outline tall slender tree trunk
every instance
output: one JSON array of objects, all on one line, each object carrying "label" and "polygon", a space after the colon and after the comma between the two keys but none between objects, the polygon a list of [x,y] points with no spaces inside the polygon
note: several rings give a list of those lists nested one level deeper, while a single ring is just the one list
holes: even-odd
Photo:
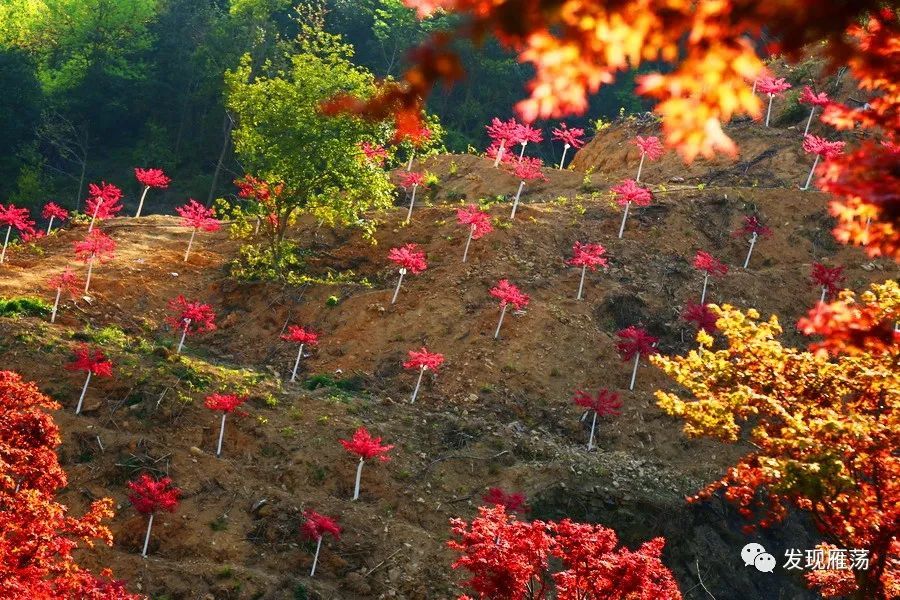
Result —
[{"label": "tall slender tree trunk", "polygon": [[226,111],[224,119],[223,128],[224,138],[222,147],[215,168],[210,188],[206,205],[207,208],[211,206],[214,199],[215,192],[222,167],[231,139],[230,135],[234,124],[230,114]]}]

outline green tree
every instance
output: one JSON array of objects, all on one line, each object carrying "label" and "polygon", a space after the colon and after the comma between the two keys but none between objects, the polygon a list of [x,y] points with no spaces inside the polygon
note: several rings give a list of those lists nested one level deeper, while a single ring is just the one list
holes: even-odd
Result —
[{"label": "green tree", "polygon": [[359,145],[363,140],[380,141],[390,133],[385,126],[347,116],[327,117],[319,109],[320,103],[342,92],[362,98],[370,96],[374,90],[374,78],[368,71],[351,63],[354,51],[337,36],[304,26],[295,43],[283,47],[285,55],[276,62],[287,66],[279,69],[267,61],[258,73],[253,72],[250,55],[244,56],[239,67],[226,73],[226,105],[238,121],[233,133],[235,150],[247,172],[269,184],[273,191],[265,204],[270,217],[267,226],[272,265],[281,269],[285,250],[284,238],[289,225],[301,213],[310,213],[324,223],[358,226],[371,235],[376,224],[369,212],[390,206],[392,187],[384,170],[365,159]]}]

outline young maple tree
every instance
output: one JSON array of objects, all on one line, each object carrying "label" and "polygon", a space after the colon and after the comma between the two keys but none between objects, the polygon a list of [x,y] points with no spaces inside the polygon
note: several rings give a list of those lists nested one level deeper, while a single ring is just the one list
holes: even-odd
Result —
[{"label": "young maple tree", "polygon": [[359,456],[359,461],[356,473],[353,500],[357,500],[359,496],[362,471],[365,460],[370,460],[377,457],[380,462],[388,462],[391,458],[386,454],[395,447],[393,444],[383,445],[381,437],[373,437],[365,427],[361,426],[355,432],[350,440],[340,439],[339,441],[344,448],[352,454]]},{"label": "young maple tree", "polygon": [[51,232],[54,220],[57,219],[63,221],[69,218],[69,212],[57,204],[51,201],[45,204],[40,215],[43,219],[48,220],[48,226],[46,232],[48,236]]},{"label": "young maple tree", "polygon": [[821,263],[816,262],[812,265],[810,278],[813,285],[821,286],[821,292],[820,303],[824,303],[827,296],[833,296],[839,289],[845,279],[842,266],[828,267]]},{"label": "young maple tree", "polygon": [[466,262],[471,241],[482,237],[493,231],[493,227],[489,213],[478,209],[477,205],[471,204],[466,207],[457,208],[457,220],[460,225],[468,226],[469,232],[465,248],[462,263]]},{"label": "young maple tree", "polygon": [[129,493],[128,498],[135,510],[141,514],[149,516],[141,557],[146,558],[154,518],[156,513],[163,511],[172,513],[176,510],[180,502],[181,490],[173,485],[172,481],[169,477],[155,478],[144,472],[138,479],[128,482]]},{"label": "young maple tree", "polygon": [[403,363],[403,367],[407,369],[419,369],[418,379],[411,397],[411,403],[415,402],[425,371],[430,370],[434,372],[443,364],[445,359],[443,354],[430,352],[423,346],[420,351],[416,351],[412,350],[408,351],[408,360]]},{"label": "young maple tree", "polygon": [[304,522],[300,525],[301,536],[307,540],[316,542],[316,549],[310,573],[310,577],[314,577],[316,569],[323,539],[326,534],[331,535],[334,540],[339,540],[341,532],[341,528],[335,519],[319,513],[310,509],[306,509],[303,513]]},{"label": "young maple tree", "polygon": [[525,495],[521,492],[507,492],[501,488],[497,487],[492,487],[482,496],[482,500],[486,505],[495,506],[502,506],[507,512],[512,513],[526,514],[529,510]]},{"label": "young maple tree", "polygon": [[622,405],[618,394],[609,390],[604,388],[599,390],[595,396],[581,390],[577,390],[573,398],[573,403],[586,409],[592,413],[592,421],[587,450],[592,451],[597,417],[620,416],[620,410]]},{"label": "young maple tree", "polygon": [[190,199],[188,203],[183,206],[174,208],[181,217],[181,225],[192,229],[191,236],[184,257],[184,263],[188,260],[189,255],[195,236],[198,231],[211,232],[219,231],[221,225],[219,220],[215,218],[213,209],[207,208],[193,199]]},{"label": "young maple tree", "polygon": [[758,91],[768,96],[768,104],[765,121],[765,127],[769,126],[771,112],[773,100],[776,96],[782,97],[785,91],[793,87],[783,78],[776,78],[768,75],[760,78],[756,86]]},{"label": "young maple tree", "polygon": [[290,380],[293,383],[296,379],[298,369],[305,345],[312,346],[317,346],[319,342],[319,334],[311,330],[298,326],[293,325],[288,327],[287,333],[279,337],[283,340],[299,344],[298,352],[292,372]]},{"label": "young maple tree", "polygon": [[73,361],[65,366],[66,370],[73,371],[80,371],[86,373],[86,378],[76,407],[75,414],[80,414],[84,399],[92,376],[95,375],[99,377],[112,377],[112,370],[113,364],[104,354],[100,349],[93,350],[86,344],[82,344],[76,349]]},{"label": "young maple tree", "polygon": [[492,142],[487,150],[486,155],[495,159],[493,165],[495,168],[508,156],[506,153],[508,149],[517,143],[517,134],[521,125],[514,117],[506,121],[502,121],[498,118],[494,117],[489,125],[486,126],[487,133]]},{"label": "young maple tree", "polygon": [[821,158],[829,159],[841,154],[844,150],[845,142],[841,141],[828,141],[823,138],[813,135],[805,135],[802,147],[805,152],[815,154],[815,159],[805,184],[800,189],[805,191],[810,187],[813,175],[820,159]]},{"label": "young maple tree", "polygon": [[632,325],[617,332],[618,341],[616,343],[616,348],[623,361],[627,362],[634,358],[633,370],[629,386],[629,390],[633,390],[640,359],[642,355],[646,357],[652,356],[659,353],[656,346],[659,340],[657,337],[651,335],[643,328]]},{"label": "young maple tree", "polygon": [[581,276],[576,299],[581,301],[586,272],[588,268],[593,272],[599,267],[606,267],[608,264],[608,260],[605,256],[606,250],[601,244],[595,243],[583,244],[577,240],[572,249],[572,258],[566,261],[568,265],[581,267]]},{"label": "young maple tree", "polygon": [[29,210],[25,208],[18,208],[11,204],[7,206],[0,204],[0,227],[6,226],[6,232],[2,250],[0,253],[0,265],[5,261],[6,251],[12,230],[15,229],[22,234],[29,233],[33,231],[34,222],[30,219]]},{"label": "young maple tree", "polygon": [[547,177],[542,173],[543,161],[539,158],[532,158],[524,159],[520,158],[519,162],[507,164],[507,166],[511,174],[520,180],[520,184],[515,197],[511,212],[510,219],[514,219],[522,192],[527,182],[536,180],[547,181]]},{"label": "young maple tree", "polygon": [[181,336],[176,351],[176,355],[181,353],[187,335],[210,332],[216,330],[215,319],[215,313],[211,306],[198,301],[187,300],[182,294],[167,303],[170,314],[164,321],[172,327],[174,331],[181,331]]},{"label": "young maple tree", "polygon": [[664,148],[658,137],[654,136],[649,136],[645,138],[637,134],[634,140],[635,145],[639,148],[641,157],[635,181],[639,183],[645,159],[652,161],[659,159],[664,154]]},{"label": "young maple tree", "polygon": [[94,600],[139,600],[139,596],[129,594],[122,583],[111,579],[111,573],[105,569],[98,577],[75,563],[73,555],[80,546],[91,548],[97,541],[111,546],[112,534],[102,521],[112,517],[113,502],[109,497],[93,501],[87,513],[80,517],[71,516],[69,509],[55,501],[55,494],[69,483],[55,453],[61,442],[60,432],[49,413],[61,407],[42,393],[35,383],[26,381],[17,373],[0,370],[0,461],[3,465],[0,475],[0,563],[0,597],[19,600],[27,598],[54,600],[82,598]]},{"label": "young maple tree", "polygon": [[497,327],[495,331],[494,339],[498,339],[500,330],[508,307],[511,305],[517,311],[521,310],[529,304],[530,300],[529,296],[521,292],[518,287],[511,283],[506,279],[502,279],[490,291],[490,295],[499,300],[499,304],[501,311]]},{"label": "young maple tree", "polygon": [[649,205],[652,199],[652,194],[650,190],[639,185],[635,180],[628,179],[610,189],[614,194],[616,202],[625,208],[618,235],[620,239],[623,237],[625,225],[631,204],[642,207]]},{"label": "young maple tree", "polygon": [[543,140],[543,135],[541,130],[533,127],[528,123],[522,123],[517,126],[513,134],[515,142],[522,146],[518,160],[521,162],[524,158],[524,153],[528,143],[541,143]]},{"label": "young maple tree", "polygon": [[743,268],[747,269],[756,241],[761,237],[766,238],[771,235],[771,229],[764,225],[758,217],[753,215],[745,216],[741,227],[734,232],[735,237],[741,237],[750,236],[748,253],[743,264]]},{"label": "young maple tree", "polygon": [[137,180],[143,187],[143,189],[135,216],[136,219],[141,216],[142,210],[147,193],[151,188],[164,189],[168,188],[171,180],[162,169],[148,168],[150,169],[134,168],[135,176]]},{"label": "young maple tree", "polygon": [[[762,322],[758,311],[712,306],[728,347],[713,351],[711,335],[697,334],[701,347],[685,356],[655,357],[652,362],[689,391],[685,395],[661,391],[656,393],[661,409],[684,420],[686,435],[714,437],[729,443],[745,443],[752,450],[727,472],[724,478],[699,493],[695,501],[723,491],[725,498],[737,505],[742,515],[763,528],[784,519],[790,506],[811,514],[814,525],[835,545],[867,552],[869,569],[817,571],[807,579],[829,597],[887,600],[895,596],[900,567],[895,553],[900,530],[900,445],[897,403],[900,386],[900,334],[892,330],[900,315],[900,286],[894,281],[873,285],[857,302],[852,292],[844,291],[835,305],[819,304],[797,326],[804,333],[826,336],[807,350],[784,346],[779,339],[783,332],[776,316]],[[846,330],[846,322],[876,324],[884,338],[865,337],[862,330]]]},{"label": "young maple tree", "polygon": [[570,128],[564,123],[560,123],[560,127],[552,129],[552,134],[554,140],[563,142],[564,146],[563,153],[560,161],[559,170],[563,169],[567,151],[571,148],[577,149],[583,147],[585,143],[583,138],[585,133],[584,129],[578,128]]},{"label": "young maple tree", "polygon": [[696,254],[693,263],[695,268],[704,272],[704,277],[702,290],[700,304],[704,306],[709,276],[722,277],[726,275],[729,267],[705,251],[699,250]]},{"label": "young maple tree", "polygon": [[803,135],[805,137],[809,132],[810,126],[817,107],[825,107],[831,102],[826,92],[815,93],[807,84],[803,89],[798,99],[798,103],[810,105],[811,109],[809,117],[807,121]]},{"label": "young maple tree", "polygon": [[683,310],[681,314],[682,319],[694,324],[699,331],[703,331],[712,334],[716,329],[716,324],[717,318],[707,304],[688,303]]},{"label": "young maple tree", "polygon": [[123,195],[121,189],[113,184],[109,184],[102,181],[99,185],[93,183],[89,184],[88,191],[88,198],[85,205],[86,214],[91,214],[91,221],[88,229],[88,233],[92,232],[96,219],[103,220],[115,217],[122,211],[124,207],[120,202]]},{"label": "young maple tree", "polygon": [[74,243],[74,250],[76,258],[87,264],[88,269],[85,281],[84,293],[87,294],[89,290],[93,269],[95,262],[99,262],[101,265],[112,260],[115,256],[116,244],[114,240],[101,231],[90,231],[86,236],[84,240]]},{"label": "young maple tree", "polygon": [[227,394],[213,393],[205,398],[204,405],[209,409],[215,411],[221,411],[222,415],[217,445],[216,456],[220,456],[222,448],[226,418],[228,414],[234,412],[236,409],[247,401],[248,397],[234,394]]},{"label": "young maple tree", "polygon": [[399,266],[399,279],[392,298],[391,304],[395,304],[405,275],[409,272],[416,275],[427,269],[427,264],[425,252],[421,250],[417,244],[410,243],[400,247],[392,248],[389,252],[388,259],[395,263]]},{"label": "young maple tree", "polygon": [[[472,576],[463,583],[478,598],[496,600],[522,600],[554,597],[563,600],[646,598],[656,600],[680,600],[681,596],[673,574],[660,562],[665,539],[657,538],[643,544],[635,551],[619,548],[615,532],[602,526],[576,523],[566,519],[559,522],[519,521],[501,505],[480,508],[478,516],[469,523],[461,519],[450,519],[453,537],[447,545],[460,556],[451,566],[467,570]],[[460,600],[469,599],[465,594]],[[555,564],[551,570],[551,559]]]},{"label": "young maple tree", "polygon": [[404,223],[409,223],[411,219],[412,214],[417,190],[419,186],[424,184],[426,180],[426,174],[422,172],[408,172],[402,176],[401,183],[402,187],[407,188],[411,188],[410,197],[410,203],[407,216]]},{"label": "young maple tree", "polygon": [[56,292],[54,304],[52,309],[50,322],[54,324],[61,297],[63,291],[67,291],[73,299],[79,294],[81,284],[74,272],[68,266],[61,272],[51,277],[48,281],[48,287]]}]

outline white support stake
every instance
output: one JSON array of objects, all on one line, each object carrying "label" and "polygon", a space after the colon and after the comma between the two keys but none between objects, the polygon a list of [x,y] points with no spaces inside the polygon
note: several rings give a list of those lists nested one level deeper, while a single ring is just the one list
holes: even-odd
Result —
[{"label": "white support stake", "polygon": [[586,272],[586,265],[583,265],[581,275],[580,282],[576,299],[581,301],[583,288]]},{"label": "white support stake", "polygon": [[227,414],[223,412],[218,440],[216,455],[218,458],[221,454],[224,433]]},{"label": "white support stake", "polygon": [[522,180],[519,187],[516,195],[514,201],[510,218],[511,220],[515,218],[515,216],[519,202],[521,194],[525,185],[525,181]]},{"label": "white support stake", "polygon": [[4,262],[8,243],[10,238],[11,232],[11,224],[7,230],[3,246],[2,253],[0,253],[0,265]]},{"label": "white support stake", "polygon": [[640,353],[636,353],[630,385],[628,390],[633,390],[634,388],[640,357]]},{"label": "white support stake", "polygon": [[184,256],[184,262],[187,262],[192,245],[196,235],[197,229],[195,228],[192,232],[187,249]]},{"label": "white support stake", "polygon": [[560,163],[559,168],[559,170],[562,170],[567,152],[570,147],[571,146],[568,143],[564,144],[564,149]]},{"label": "white support stake", "polygon": [[352,499],[354,501],[358,499],[360,490],[361,475],[363,469],[364,461],[361,456],[360,459],[357,470],[356,474],[356,478],[354,490],[354,495]]},{"label": "white support stake", "polygon": [[60,300],[62,288],[57,288],[57,292],[51,316],[50,323],[55,323],[55,320],[57,313]]},{"label": "white support stake", "polygon": [[709,272],[705,272],[704,278],[700,304],[702,305],[705,304],[705,298],[708,282],[709,276]]},{"label": "white support stake", "polygon": [[625,209],[619,231],[618,236],[620,239],[623,237],[624,231],[625,226],[628,215],[631,202],[630,201],[625,204]]},{"label": "white support stake", "polygon": [[751,236],[749,249],[743,267],[745,270],[748,266],[750,258],[752,254],[753,249],[758,236],[758,235],[755,231]]},{"label": "white support stake", "polygon": [[769,94],[769,100],[766,118],[765,125],[767,127],[769,127],[770,118],[772,105],[774,96],[774,94]]},{"label": "white support stake", "polygon": [[646,153],[642,152],[636,179],[636,183],[639,183],[644,162]]},{"label": "white support stake", "polygon": [[587,450],[591,451],[593,447],[593,443],[595,428],[597,417],[596,411],[593,411],[593,415],[591,428]]},{"label": "white support stake", "polygon": [[501,313],[495,333],[494,339],[498,339],[500,330],[508,305],[509,304],[504,304],[502,308]]},{"label": "white support stake", "polygon": [[91,379],[92,373],[91,371],[88,371],[86,379],[82,389],[81,394],[79,400],[77,404],[75,413],[76,415],[80,414],[85,396]]},{"label": "white support stake", "polygon": [[290,381],[293,382],[296,380],[296,377],[301,358],[302,358],[303,348],[304,344],[301,344],[298,353],[292,373]]},{"label": "white support stake", "polygon": [[89,234],[93,229],[96,217],[101,206],[104,200],[100,199],[95,207],[89,227],[88,232]]},{"label": "white support stake", "polygon": [[411,217],[413,210],[415,199],[418,184],[414,184],[413,186],[410,203],[407,216],[404,223],[410,223]]},{"label": "white support stake", "polygon": [[319,536],[318,538],[316,550],[310,574],[310,577],[314,577],[316,569],[320,551],[322,543],[323,536]]},{"label": "white support stake", "polygon": [[145,186],[142,194],[140,199],[136,214],[135,213],[135,218],[141,217],[142,207],[143,207],[145,198],[151,186]]},{"label": "white support stake", "polygon": [[184,346],[185,340],[191,321],[190,319],[185,319],[185,323],[181,337],[175,354],[180,354]]},{"label": "white support stake", "polygon": [[392,305],[395,304],[401,287],[404,276],[407,272],[405,268],[401,268],[399,272],[400,276],[391,302]]},{"label": "white support stake", "polygon": [[813,116],[815,112],[815,106],[814,104],[811,111],[806,125],[804,133],[804,137],[808,134]]},{"label": "white support stake", "polygon": [[818,153],[815,157],[815,159],[810,171],[808,177],[804,186],[800,188],[802,192],[809,189],[814,172],[816,167],[819,160],[819,156]]},{"label": "white support stake", "polygon": [[146,558],[148,549],[150,536],[154,518],[154,514],[151,512],[148,522],[143,549],[141,554],[142,558]]},{"label": "white support stake", "polygon": [[502,139],[493,165],[496,169],[501,160],[504,153],[505,147],[505,139]]},{"label": "white support stake", "polygon": [[92,254],[88,262],[88,270],[86,278],[86,282],[84,291],[86,295],[88,293],[91,279],[94,260],[94,255]]},{"label": "white support stake", "polygon": [[420,372],[411,399],[411,404],[415,402],[422,380],[426,368],[423,364],[420,368]]}]

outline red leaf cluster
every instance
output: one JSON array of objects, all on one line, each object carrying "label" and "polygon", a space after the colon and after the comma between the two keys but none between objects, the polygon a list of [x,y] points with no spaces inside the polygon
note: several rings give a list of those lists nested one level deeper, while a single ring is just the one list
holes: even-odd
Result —
[{"label": "red leaf cluster", "polygon": [[482,499],[487,505],[496,506],[502,506],[507,512],[525,514],[528,512],[529,508],[526,503],[526,498],[524,494],[520,492],[507,492],[501,488],[497,487],[492,487],[483,495]]},{"label": "red leaf cluster", "polygon": [[187,300],[182,294],[168,303],[168,308],[171,314],[164,321],[175,330],[184,332],[186,325],[188,334],[193,334],[209,332],[216,329],[215,320],[216,315],[211,306],[198,301]]},{"label": "red leaf cluster", "polygon": [[166,175],[162,169],[148,168],[150,169],[135,168],[134,172],[137,180],[142,186],[163,189],[167,188],[171,182],[171,179]]},{"label": "red leaf cluster", "polygon": [[33,231],[34,222],[30,218],[29,210],[25,208],[18,208],[11,204],[5,206],[0,203],[0,227],[10,227],[24,233]]},{"label": "red leaf cluster", "polygon": [[218,411],[222,411],[225,413],[230,413],[247,401],[248,397],[234,394],[227,394],[213,393],[205,398],[204,403],[205,407],[211,410]]},{"label": "red leaf cluster", "polygon": [[658,137],[654,136],[643,137],[639,135],[634,138],[635,145],[639,148],[641,153],[647,158],[652,161],[656,160],[661,157],[664,152],[664,148]]},{"label": "red leaf cluster", "polygon": [[238,196],[245,199],[256,200],[271,210],[274,205],[274,199],[281,195],[284,190],[284,183],[270,183],[254,176],[248,174],[242,179],[238,179],[234,182],[238,189]]},{"label": "red leaf cluster", "polygon": [[522,126],[515,118],[511,118],[507,121],[502,121],[498,118],[494,117],[489,125],[485,126],[489,137],[493,142],[492,146],[498,147],[501,141],[505,142],[505,146],[507,150],[513,145],[518,142],[517,135],[518,130]]},{"label": "red leaf cluster", "polygon": [[633,179],[628,179],[610,189],[615,193],[615,199],[620,206],[624,206],[629,203],[633,203],[637,206],[648,206],[652,199],[652,194],[649,189],[641,186]]},{"label": "red leaf cluster", "polygon": [[515,310],[520,310],[528,305],[530,300],[529,296],[521,292],[519,288],[505,279],[499,281],[497,285],[490,290],[490,295],[500,301],[501,308],[509,304],[513,306]]},{"label": "red leaf cluster", "polygon": [[583,128],[570,128],[564,123],[560,123],[559,127],[552,129],[553,139],[562,142],[566,145],[573,148],[581,148],[585,143],[583,139],[585,132]]},{"label": "red leaf cluster", "polygon": [[42,230],[34,230],[26,232],[22,232],[21,239],[24,243],[29,244],[33,243],[42,238],[46,237],[46,233]]},{"label": "red leaf cluster", "polygon": [[760,77],[757,83],[757,90],[761,93],[773,96],[781,96],[786,91],[792,87],[784,78],[777,78],[767,75]]},{"label": "red leaf cluster", "polygon": [[430,352],[424,347],[420,351],[408,350],[408,360],[403,363],[403,367],[407,369],[418,369],[423,367],[428,370],[436,371],[444,362],[445,359],[443,354]]},{"label": "red leaf cluster", "polygon": [[540,180],[545,181],[549,179],[542,173],[543,161],[539,158],[525,157],[520,161],[515,161],[505,162],[505,167],[517,178],[524,181]]},{"label": "red leaf cluster", "polygon": [[77,258],[86,263],[93,259],[99,260],[101,264],[111,260],[115,257],[116,244],[114,240],[99,230],[95,229],[87,234],[84,240],[74,243],[74,251]]},{"label": "red leaf cluster", "polygon": [[160,511],[173,512],[177,509],[182,491],[173,485],[169,476],[156,479],[144,472],[138,479],[127,483],[131,491],[127,497],[138,512],[146,515],[155,513]]},{"label": "red leaf cluster", "polygon": [[598,267],[606,267],[608,264],[608,260],[605,256],[606,250],[600,243],[593,243],[583,244],[577,240],[572,249],[572,258],[565,263],[572,266],[586,267],[595,272]]},{"label": "red leaf cluster", "polygon": [[688,303],[683,310],[680,317],[686,321],[694,323],[698,330],[702,330],[711,333],[716,331],[717,316],[711,310],[707,304],[692,303]]},{"label": "red leaf cluster", "polygon": [[800,103],[821,107],[828,105],[830,101],[826,92],[815,93],[807,84],[803,89],[798,99]]},{"label": "red leaf cluster", "polygon": [[113,184],[109,184],[102,181],[99,185],[93,183],[89,184],[88,191],[88,198],[85,206],[86,214],[90,215],[94,215],[96,209],[96,218],[101,220],[115,217],[124,207],[120,202],[123,195],[121,189]]},{"label": "red leaf cluster", "polygon": [[739,237],[750,236],[755,233],[758,237],[763,238],[769,237],[771,234],[771,229],[764,225],[762,223],[759,218],[753,215],[744,216],[744,220],[742,226],[735,231],[734,236]]},{"label": "red leaf cluster", "polygon": [[41,213],[41,217],[46,220],[53,218],[60,220],[64,220],[68,218],[69,212],[57,204],[51,201],[45,204]]},{"label": "red leaf cluster", "polygon": [[408,188],[414,186],[419,186],[424,184],[426,180],[426,174],[421,172],[410,172],[402,174],[401,178],[401,187]]},{"label": "red leaf cluster", "polygon": [[[851,355],[865,353],[880,354],[889,351],[900,343],[900,334],[894,326],[900,319],[900,306],[885,293],[883,300],[879,302],[877,298],[865,295],[860,302],[845,290],[837,301],[830,303],[820,303],[810,310],[807,316],[798,320],[797,327],[803,334],[823,336],[823,340],[810,345],[810,350],[824,352],[833,355],[846,354]],[[888,282],[884,286],[893,285],[896,291],[896,283]]]},{"label": "red leaf cluster", "polygon": [[61,272],[51,277],[48,281],[48,287],[52,290],[61,290],[69,292],[74,297],[79,295],[83,286],[75,273],[68,266]]},{"label": "red leaf cluster", "polygon": [[474,227],[472,235],[472,239],[479,239],[485,235],[493,231],[493,227],[490,216],[487,212],[479,210],[476,205],[471,204],[467,206],[457,209],[457,219],[459,224]]},{"label": "red leaf cluster", "polygon": [[842,153],[845,145],[844,141],[836,141],[832,142],[818,136],[810,134],[805,136],[802,147],[805,152],[815,154],[827,159],[834,158]]},{"label": "red leaf cluster", "polygon": [[533,127],[527,123],[524,123],[517,126],[514,132],[514,141],[520,144],[525,142],[532,143],[539,143],[543,141],[543,135],[541,130]]},{"label": "red leaf cluster", "polygon": [[400,268],[405,269],[413,274],[417,274],[422,272],[427,269],[426,255],[416,243],[410,243],[401,247],[393,248],[389,251],[388,258],[399,266]]},{"label": "red leaf cluster", "polygon": [[728,266],[717,259],[707,252],[700,250],[697,253],[694,259],[693,266],[699,270],[704,271],[712,276],[723,276],[727,274],[728,270]]},{"label": "red leaf cluster", "polygon": [[286,334],[279,337],[283,340],[310,346],[314,346],[318,345],[319,339],[319,334],[311,330],[306,329],[300,326],[291,325],[289,326]]},{"label": "red leaf cluster", "polygon": [[366,141],[361,141],[359,146],[364,155],[367,160],[379,166],[383,166],[388,154],[386,149],[383,146]]},{"label": "red leaf cluster", "polygon": [[326,534],[330,534],[336,540],[340,538],[341,528],[335,519],[319,513],[310,509],[306,509],[303,513],[304,520],[300,527],[301,534],[306,540],[316,541]]},{"label": "red leaf cluster", "polygon": [[65,366],[66,370],[89,372],[94,376],[105,377],[112,377],[112,370],[113,364],[104,354],[101,350],[97,349],[92,352],[90,348],[87,344],[81,344],[75,351],[75,356],[73,361]]},{"label": "red leaf cluster", "polygon": [[645,329],[633,325],[617,332],[618,341],[616,343],[616,347],[623,361],[628,361],[638,354],[642,356],[648,356],[659,353],[655,346],[659,339],[649,334]]},{"label": "red leaf cluster", "polygon": [[842,266],[828,267],[821,263],[813,263],[811,271],[811,282],[815,285],[820,286],[825,288],[828,294],[834,294],[845,279]]},{"label": "red leaf cluster", "polygon": [[220,221],[214,217],[214,212],[211,208],[207,208],[195,200],[191,198],[188,203],[183,206],[174,208],[181,217],[181,222],[182,226],[204,231],[209,232],[219,231],[220,227]]},{"label": "red leaf cluster", "polygon": [[386,453],[395,447],[394,444],[382,445],[382,437],[373,437],[367,429],[361,426],[355,432],[350,440],[339,439],[339,443],[349,452],[367,460],[377,457],[382,462],[387,462],[391,459]]},{"label": "red leaf cluster", "polygon": [[615,416],[620,416],[622,404],[618,394],[609,390],[604,388],[599,390],[595,396],[581,390],[577,390],[573,398],[574,404],[595,412],[598,417]]},{"label": "red leaf cluster", "polygon": [[417,147],[419,147],[431,138],[432,132],[426,125],[422,124],[421,125],[403,129],[397,131],[397,140],[408,142]]},{"label": "red leaf cluster", "polygon": [[[551,582],[558,600],[577,600],[587,598],[641,598],[657,600],[680,600],[681,596],[675,578],[660,560],[665,540],[657,538],[643,544],[635,551],[617,547],[618,539],[614,531],[598,525],[580,524],[567,519],[560,522],[519,521],[501,506],[479,508],[479,515],[469,523],[461,519],[451,519],[451,528],[454,538],[447,543],[449,547],[460,554],[452,567],[466,569],[473,576],[464,583],[480,598],[496,600],[515,600],[550,597]],[[550,569],[551,560],[559,564]]]}]

